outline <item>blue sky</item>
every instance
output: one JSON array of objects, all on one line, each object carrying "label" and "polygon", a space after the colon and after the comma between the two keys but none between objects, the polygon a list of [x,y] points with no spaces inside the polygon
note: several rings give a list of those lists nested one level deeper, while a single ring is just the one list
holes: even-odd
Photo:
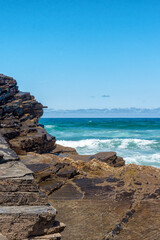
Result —
[{"label": "blue sky", "polygon": [[25,91],[29,91],[41,102],[50,108],[57,109],[80,109],[96,108],[100,109],[109,108],[128,108],[132,107],[143,108],[158,108],[160,104],[160,6],[160,0],[6,0],[8,1],[0,0],[0,72],[12,76],[16,79],[21,90]]}]

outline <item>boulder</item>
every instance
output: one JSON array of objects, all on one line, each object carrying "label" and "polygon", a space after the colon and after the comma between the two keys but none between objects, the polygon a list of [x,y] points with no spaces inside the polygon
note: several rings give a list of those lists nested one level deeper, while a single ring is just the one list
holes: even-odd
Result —
[{"label": "boulder", "polygon": [[116,154],[116,152],[100,152],[90,157],[90,160],[94,158],[98,160],[106,163],[110,165],[111,166],[116,167],[120,167],[125,165],[125,162],[122,157],[118,157]]},{"label": "boulder", "polygon": [[55,137],[53,137],[46,132],[43,128],[39,127],[35,129],[30,129],[33,131],[30,131],[27,135],[23,136],[20,136],[9,141],[11,148],[18,154],[24,154],[27,152],[36,151],[34,152],[42,153],[46,153],[51,151],[55,146]]},{"label": "boulder", "polygon": [[77,155],[78,154],[76,150],[74,148],[62,146],[63,145],[56,144],[54,150],[51,151],[51,153],[59,155],[62,154],[72,154]]}]

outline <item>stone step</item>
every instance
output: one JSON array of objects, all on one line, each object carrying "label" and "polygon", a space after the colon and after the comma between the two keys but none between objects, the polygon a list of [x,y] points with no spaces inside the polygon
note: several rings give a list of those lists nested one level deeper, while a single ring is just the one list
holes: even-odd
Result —
[{"label": "stone step", "polygon": [[41,236],[29,238],[29,240],[60,240],[61,239],[61,235],[58,233],[54,234],[52,234]]},{"label": "stone step", "polygon": [[[25,175],[25,176],[14,178],[8,178],[0,179],[0,192],[38,192],[39,190],[37,185],[32,175]],[[1,164],[0,166],[1,168]]]},{"label": "stone step", "polygon": [[21,206],[25,205],[32,206],[43,205],[47,205],[48,200],[45,194],[40,192],[0,192],[0,205],[3,206]]},{"label": "stone step", "polygon": [[1,134],[0,135],[0,155],[4,156],[3,157],[0,161],[0,162],[11,161],[15,161],[19,160],[19,158],[15,152],[11,149],[9,145]]},{"label": "stone step", "polygon": [[47,206],[15,206],[5,207],[1,206],[0,209],[0,222],[1,230],[2,234],[6,236],[10,240],[20,240],[28,238],[31,236],[46,235],[53,233],[54,229],[54,225],[55,221],[56,211],[54,208]]},{"label": "stone step", "polygon": [[1,164],[0,165],[0,179],[12,178],[23,177],[27,175],[31,175],[33,172],[27,168],[24,164],[18,161],[14,161],[12,162],[8,162]]}]

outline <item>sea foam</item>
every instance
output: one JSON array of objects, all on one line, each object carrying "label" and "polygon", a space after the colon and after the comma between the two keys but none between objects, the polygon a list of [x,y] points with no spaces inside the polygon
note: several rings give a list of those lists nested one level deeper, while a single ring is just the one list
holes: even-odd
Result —
[{"label": "sea foam", "polygon": [[70,141],[60,140],[56,142],[61,145],[76,148],[87,148],[95,150],[93,151],[97,151],[100,150],[96,148],[101,148],[108,149],[112,150],[112,148],[123,149],[132,148],[138,148],[146,150],[147,149],[149,150],[155,145],[159,143],[155,140],[151,140],[135,139],[108,139],[104,140],[100,139],[87,139],[83,140],[75,141]]},{"label": "sea foam", "polygon": [[160,153],[155,153],[156,146],[159,149],[159,145],[158,141],[154,140],[136,139],[104,139],[106,140],[98,139],[84,139],[86,140],[73,141],[69,141],[61,140],[57,141],[57,144],[62,144],[60,145],[76,148],[77,152],[80,154],[94,154],[98,152],[113,151],[117,152],[118,155],[123,157],[125,160],[127,164],[132,163],[138,164],[141,165],[148,165],[158,167],[160,168]]}]

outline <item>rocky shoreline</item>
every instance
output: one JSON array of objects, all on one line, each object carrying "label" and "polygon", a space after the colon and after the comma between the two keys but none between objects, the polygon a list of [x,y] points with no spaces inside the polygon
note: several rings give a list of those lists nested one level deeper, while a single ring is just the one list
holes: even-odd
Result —
[{"label": "rocky shoreline", "polygon": [[[28,93],[20,92],[17,86],[17,82],[12,78],[1,74],[0,77],[0,212],[1,234],[0,239],[16,240],[29,239],[58,239],[71,240],[113,240],[111,239],[123,240],[160,239],[160,232],[159,228],[160,218],[160,170],[153,167],[145,166],[140,166],[132,164],[125,165],[125,161],[114,152],[106,152],[93,155],[79,155],[75,149],[61,146],[57,144],[55,137],[49,135],[43,127],[38,122],[43,113],[43,106],[35,100],[35,98]],[[56,214],[59,221],[55,220]],[[54,208],[58,209],[58,215]]]}]

